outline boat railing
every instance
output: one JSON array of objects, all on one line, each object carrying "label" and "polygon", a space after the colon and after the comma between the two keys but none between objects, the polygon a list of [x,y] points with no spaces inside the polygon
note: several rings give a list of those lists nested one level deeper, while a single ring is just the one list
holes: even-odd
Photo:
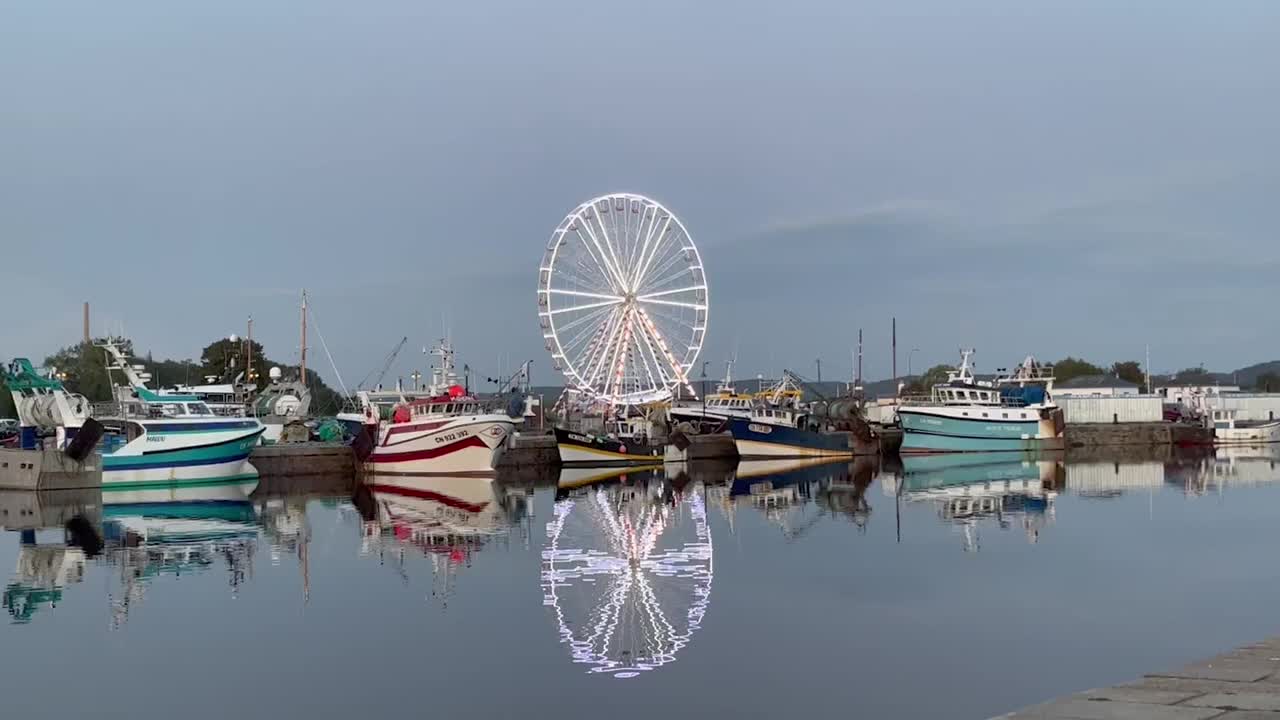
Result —
[{"label": "boat railing", "polygon": [[969,400],[942,400],[928,395],[905,395],[900,398],[898,406],[927,406],[934,407],[951,406],[956,407],[963,406],[1001,408],[1024,408],[1028,406],[1024,400],[1016,398],[1001,397],[999,402],[985,403]]}]

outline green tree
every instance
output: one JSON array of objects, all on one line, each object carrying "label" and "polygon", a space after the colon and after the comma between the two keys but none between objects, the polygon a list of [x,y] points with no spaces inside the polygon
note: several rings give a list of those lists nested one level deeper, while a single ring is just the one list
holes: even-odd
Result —
[{"label": "green tree", "polygon": [[1213,374],[1201,367],[1192,367],[1183,369],[1176,374],[1174,379],[1176,383],[1187,385],[1209,385],[1215,382]]},{"label": "green tree", "polygon": [[[203,349],[201,356],[201,376],[215,376],[225,382],[232,382],[237,375],[244,372],[249,348],[246,340],[238,338],[235,343],[225,337],[210,344]],[[245,375],[243,382],[255,382],[261,387],[268,382],[267,370],[271,365],[261,344],[252,340],[252,372]]]},{"label": "green tree", "polygon": [[1145,381],[1145,375],[1140,363],[1136,361],[1119,361],[1114,363],[1111,369],[1112,374],[1121,379],[1141,386]]},{"label": "green tree", "polygon": [[1104,369],[1082,359],[1069,356],[1053,364],[1056,381],[1062,383],[1078,377],[1094,375],[1102,375],[1106,374]]},{"label": "green tree", "polygon": [[51,356],[45,358],[44,367],[56,369],[68,391],[84,395],[90,402],[104,402],[112,399],[112,391],[107,371],[105,351],[91,345],[79,344],[63,348]]},{"label": "green tree", "polygon": [[9,419],[17,419],[17,412],[10,392],[0,382],[0,418]]},{"label": "green tree", "polygon": [[916,394],[930,392],[934,385],[946,382],[949,373],[956,369],[952,366],[941,364],[930,368],[922,375],[908,382],[904,389],[908,393]]},{"label": "green tree", "polygon": [[1255,381],[1254,388],[1260,392],[1275,392],[1280,391],[1280,376],[1273,372],[1266,372],[1258,376]]}]

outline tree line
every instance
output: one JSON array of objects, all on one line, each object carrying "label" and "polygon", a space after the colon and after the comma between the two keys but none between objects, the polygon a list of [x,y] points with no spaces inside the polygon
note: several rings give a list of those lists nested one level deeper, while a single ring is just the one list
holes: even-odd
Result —
[{"label": "tree line", "polygon": [[[135,364],[143,365],[152,378],[150,385],[153,389],[183,385],[199,385],[208,383],[231,383],[237,379],[264,388],[270,381],[268,374],[270,367],[280,367],[286,380],[298,378],[298,367],[275,362],[270,359],[261,343],[239,339],[233,342],[225,337],[208,344],[202,351],[199,359],[154,359],[150,352],[133,360]],[[106,369],[108,360],[104,349],[89,344],[82,343],[65,347],[44,359],[44,368],[54,368],[68,391],[83,395],[92,402],[106,402],[112,399],[111,383]],[[306,370],[306,383],[312,394],[311,412],[318,415],[336,413],[343,405],[343,396],[327,385],[313,369]],[[17,417],[10,393],[5,389],[0,395],[0,417]]]},{"label": "tree line", "polygon": [[[1095,364],[1081,358],[1069,356],[1053,363],[1055,382],[1063,383],[1079,377],[1102,376],[1117,378],[1133,383],[1145,389],[1146,377],[1140,362],[1133,360],[1117,361],[1105,366]],[[1172,374],[1152,375],[1151,380],[1152,386],[1168,384],[1207,385],[1219,382],[1217,375],[1201,367],[1189,367]],[[912,393],[926,393],[935,385],[946,381],[948,372],[956,370],[954,366],[942,364],[931,367],[919,377],[908,379],[906,391]],[[1280,374],[1266,371],[1258,376],[1250,389],[1259,392],[1280,392]]]}]

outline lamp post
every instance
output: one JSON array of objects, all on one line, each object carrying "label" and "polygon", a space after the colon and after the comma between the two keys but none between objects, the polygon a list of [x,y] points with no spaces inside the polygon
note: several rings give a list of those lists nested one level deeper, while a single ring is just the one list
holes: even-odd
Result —
[{"label": "lamp post", "polygon": [[702,365],[701,376],[702,413],[700,425],[706,420],[706,390],[707,366],[710,361],[704,361]]}]

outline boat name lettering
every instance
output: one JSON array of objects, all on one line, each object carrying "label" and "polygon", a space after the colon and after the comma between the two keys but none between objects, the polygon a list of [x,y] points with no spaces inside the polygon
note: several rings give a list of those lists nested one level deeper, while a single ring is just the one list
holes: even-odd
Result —
[{"label": "boat name lettering", "polygon": [[147,435],[146,442],[165,442],[165,437],[152,435]]},{"label": "boat name lettering", "polygon": [[754,423],[748,424],[748,429],[753,432],[761,434],[770,434],[772,430],[769,426]]},{"label": "boat name lettering", "polygon": [[466,437],[469,433],[465,430],[460,430],[442,436],[438,436],[434,439],[437,444],[441,443],[450,442]]},{"label": "boat name lettering", "polygon": [[571,433],[568,436],[569,439],[575,441],[589,444],[593,442],[593,439],[580,435]]}]

